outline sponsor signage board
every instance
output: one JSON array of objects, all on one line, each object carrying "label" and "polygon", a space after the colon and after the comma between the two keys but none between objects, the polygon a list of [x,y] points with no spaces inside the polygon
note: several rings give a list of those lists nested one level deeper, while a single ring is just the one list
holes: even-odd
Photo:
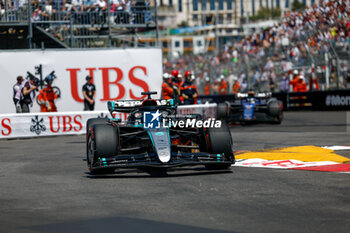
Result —
[{"label": "sponsor signage board", "polygon": [[[108,111],[81,111],[79,112],[68,112],[46,113],[34,113],[12,114],[0,114],[0,138],[18,138],[27,137],[50,136],[63,135],[86,134],[86,123],[89,118],[110,118],[111,116]],[[216,114],[216,104],[205,104],[201,105],[186,105],[178,107],[178,114],[182,114],[186,115],[193,114],[204,114],[204,118],[215,118]],[[128,113],[118,113],[118,112],[113,114],[113,118],[119,118],[123,121],[127,119]]]},{"label": "sponsor signage board", "polygon": [[[107,101],[112,100],[121,100],[126,99],[139,100],[143,98],[140,93],[150,91],[157,91],[158,95],[153,98],[160,98],[160,94],[162,81],[162,58],[161,49],[151,49],[123,49],[75,50],[54,50],[32,51],[22,51],[0,52],[0,68],[2,85],[0,87],[0,97],[2,101],[2,105],[0,109],[0,113],[15,113],[15,107],[13,101],[13,86],[16,82],[16,77],[22,75],[25,79],[28,75],[27,71],[38,78],[40,78],[37,67],[41,67],[42,80],[53,71],[56,77],[52,85],[60,89],[61,96],[56,102],[58,111],[82,111],[84,106],[82,88],[86,81],[85,79],[87,75],[91,76],[96,87],[96,99],[95,110],[105,110]],[[30,112],[39,112],[41,107],[35,102]]]}]

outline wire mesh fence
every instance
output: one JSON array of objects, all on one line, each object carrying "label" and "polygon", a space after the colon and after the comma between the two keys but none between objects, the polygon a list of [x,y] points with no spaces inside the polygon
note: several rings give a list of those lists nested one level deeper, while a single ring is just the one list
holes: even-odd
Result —
[{"label": "wire mesh fence", "polygon": [[[17,23],[28,24],[28,27],[37,27],[64,44],[69,47],[74,48],[105,47],[121,44],[116,42],[121,35],[128,34],[135,37],[136,32],[156,29],[156,9],[149,0],[125,0],[123,5],[119,5],[114,1],[91,1],[95,4],[89,4],[84,1],[47,1],[27,0],[23,1],[15,0],[3,0],[0,9],[0,23],[14,25]],[[30,44],[31,47],[39,46]],[[29,39],[34,35],[30,34]]]}]

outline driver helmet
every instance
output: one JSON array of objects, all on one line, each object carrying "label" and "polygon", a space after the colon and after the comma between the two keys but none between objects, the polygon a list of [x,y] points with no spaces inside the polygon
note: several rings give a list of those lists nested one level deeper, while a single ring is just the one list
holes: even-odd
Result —
[{"label": "driver helmet", "polygon": [[255,92],[253,91],[249,91],[248,93],[248,97],[254,97],[255,96]]},{"label": "driver helmet", "polygon": [[298,70],[294,70],[293,73],[294,75],[298,75],[299,74]]}]

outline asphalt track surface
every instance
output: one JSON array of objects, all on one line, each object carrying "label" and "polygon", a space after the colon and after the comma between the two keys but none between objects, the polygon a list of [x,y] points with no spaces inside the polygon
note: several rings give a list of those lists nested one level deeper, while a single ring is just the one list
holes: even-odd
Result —
[{"label": "asphalt track surface", "polygon": [[[0,233],[23,232],[69,233],[74,232],[123,232],[183,233],[232,232],[350,232],[350,174],[258,168],[234,167],[228,172],[211,172],[201,168],[180,169],[168,172],[139,172],[134,170],[109,176],[95,177],[88,173],[84,159],[85,155],[85,136],[65,136],[30,139],[0,140]],[[346,126],[346,112],[288,112],[282,125],[268,125],[232,126],[232,132],[236,150],[248,150],[301,145],[350,145],[350,133]],[[339,152],[348,157],[347,152]]]}]

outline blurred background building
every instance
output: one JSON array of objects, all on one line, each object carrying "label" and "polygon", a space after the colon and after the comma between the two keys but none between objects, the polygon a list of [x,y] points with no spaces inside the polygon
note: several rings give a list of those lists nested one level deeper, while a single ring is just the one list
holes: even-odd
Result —
[{"label": "blurred background building", "polygon": [[[218,24],[230,26],[238,26],[245,23],[247,18],[257,16],[261,8],[266,9],[280,9],[281,13],[292,10],[293,0],[161,0],[157,2],[159,13],[159,24],[164,27],[174,27],[174,21],[177,25],[200,26],[213,25],[217,16],[218,18]],[[302,0],[300,3],[306,6],[312,6],[310,5],[320,2],[317,0]]]}]

